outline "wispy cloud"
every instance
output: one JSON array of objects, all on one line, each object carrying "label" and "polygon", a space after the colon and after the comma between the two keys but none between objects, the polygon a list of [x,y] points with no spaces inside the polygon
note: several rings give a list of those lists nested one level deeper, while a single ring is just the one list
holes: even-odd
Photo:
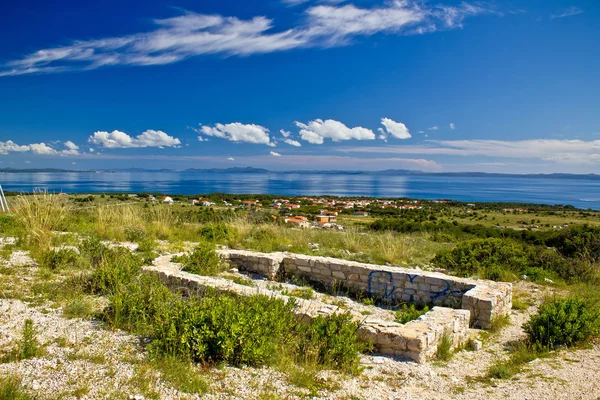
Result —
[{"label": "wispy cloud", "polygon": [[424,145],[393,146],[377,147],[344,147],[335,150],[351,153],[399,154],[470,156],[482,156],[504,158],[539,159],[565,164],[578,165],[600,165],[600,140],[593,141],[542,139],[532,139],[534,140],[511,141],[489,140],[465,140],[429,141]]},{"label": "wispy cloud", "polygon": [[[19,153],[30,152],[39,155],[58,155],[62,156],[71,155],[79,155],[79,147],[70,141],[63,142],[64,149],[57,149],[43,142],[39,143],[34,143],[26,145],[19,145],[9,139],[8,141],[4,142],[0,141],[0,155],[6,155],[10,153]],[[55,145],[61,142],[54,142]]]},{"label": "wispy cloud", "polygon": [[557,14],[551,15],[550,18],[551,20],[568,17],[578,15],[583,13],[584,11],[581,9],[577,7],[572,6],[564,10]]},{"label": "wispy cloud", "polygon": [[431,5],[415,0],[395,0],[386,5],[367,8],[360,8],[350,4],[344,5],[321,4],[307,8],[301,21],[288,29],[276,30],[272,19],[260,15],[246,20],[235,17],[201,14],[190,12],[174,17],[154,20],[154,29],[118,37],[112,37],[89,40],[76,40],[69,45],[42,49],[19,59],[0,63],[0,76],[64,72],[78,70],[91,70],[103,67],[119,65],[142,66],[171,64],[191,57],[210,54],[221,54],[225,56],[244,56],[283,51],[303,47],[323,47],[347,45],[353,38],[368,36],[378,33],[405,35],[421,34],[462,27],[465,18],[487,12],[482,7],[463,2],[459,6]]}]

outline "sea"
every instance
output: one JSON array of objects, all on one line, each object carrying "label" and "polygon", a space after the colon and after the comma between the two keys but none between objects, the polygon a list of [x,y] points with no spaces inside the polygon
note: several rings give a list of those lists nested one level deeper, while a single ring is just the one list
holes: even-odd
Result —
[{"label": "sea", "polygon": [[340,196],[358,196],[384,198],[447,199],[468,202],[513,202],[558,205],[570,205],[578,208],[600,210],[600,179],[580,177],[563,177],[559,178],[543,177],[498,176],[424,175],[386,175],[382,174],[283,173],[174,172],[66,172],[0,173],[0,183],[6,192],[30,192],[34,190],[47,190],[51,192],[86,193],[139,192],[189,195],[214,193],[267,194],[294,196],[300,195],[315,196],[325,195]]}]

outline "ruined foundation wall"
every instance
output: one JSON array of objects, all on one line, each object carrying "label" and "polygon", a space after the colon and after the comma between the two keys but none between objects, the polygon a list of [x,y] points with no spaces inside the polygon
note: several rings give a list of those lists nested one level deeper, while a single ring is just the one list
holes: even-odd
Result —
[{"label": "ruined foundation wall", "polygon": [[[294,298],[296,305],[294,312],[299,321],[308,322],[319,316],[326,316],[338,312],[347,312],[357,321],[361,323],[357,333],[362,339],[372,341],[375,352],[405,357],[418,362],[424,362],[434,357],[440,340],[445,335],[451,335],[454,348],[464,344],[469,338],[469,326],[470,312],[466,310],[457,310],[440,307],[435,307],[429,312],[418,319],[405,324],[368,318],[361,314],[352,310],[344,310],[336,306],[319,301]],[[163,258],[162,262],[155,262],[153,266],[144,267],[145,272],[155,274],[169,287],[174,290],[187,292],[191,296],[205,292],[208,288],[229,292],[242,296],[266,295],[272,298],[282,299],[286,301],[290,298],[274,291],[237,284],[224,278],[201,276],[181,271],[178,265],[166,261]]]},{"label": "ruined foundation wall", "polygon": [[312,281],[327,285],[337,284],[351,291],[364,293],[392,303],[402,303],[433,304],[437,306],[468,310],[470,314],[470,322],[473,326],[486,329],[490,327],[492,319],[498,316],[508,314],[512,306],[512,284],[461,278],[438,273],[406,268],[362,263],[333,258],[311,256],[287,253],[261,253],[242,250],[225,250],[220,252],[221,257],[242,270],[261,274],[273,279],[279,275],[301,275]]}]

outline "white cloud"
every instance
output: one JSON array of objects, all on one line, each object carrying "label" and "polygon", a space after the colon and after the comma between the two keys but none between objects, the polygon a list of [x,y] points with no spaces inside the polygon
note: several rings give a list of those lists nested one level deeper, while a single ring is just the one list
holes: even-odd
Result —
[{"label": "white cloud", "polygon": [[290,131],[286,131],[282,129],[280,131],[281,134],[284,138],[288,138],[291,134],[291,132]]},{"label": "white cloud", "polygon": [[269,135],[269,129],[259,125],[251,124],[244,124],[237,122],[226,124],[217,123],[214,127],[206,126],[202,126],[198,129],[193,129],[198,133],[205,135],[224,139],[235,142],[242,142],[247,143],[272,145]]},{"label": "white cloud", "polygon": [[449,125],[449,127],[451,130],[455,130],[456,128],[455,124],[451,122]]},{"label": "white cloud", "polygon": [[107,148],[134,148],[157,147],[161,148],[166,147],[177,147],[181,144],[180,140],[169,135],[162,131],[148,130],[134,138],[123,132],[116,130],[112,132],[100,131],[95,132],[88,140],[91,143]]},{"label": "white cloud", "polygon": [[288,138],[286,139],[284,139],[284,143],[288,144],[289,145],[297,147],[301,147],[301,143],[295,140]]},{"label": "white cloud", "polygon": [[54,155],[58,153],[56,150],[50,147],[44,143],[42,142],[43,143],[38,143],[30,144],[29,146],[32,152],[39,155]]},{"label": "white cloud", "polygon": [[0,155],[5,155],[9,153],[10,152],[25,152],[30,150],[30,147],[25,145],[18,145],[9,139],[8,141],[4,142],[0,141]]},{"label": "white cloud", "polygon": [[279,157],[282,155],[278,153],[273,151],[269,151],[271,152],[269,154],[272,156]]},{"label": "white cloud", "polygon": [[227,160],[230,161],[234,161],[236,160],[232,157],[228,157]]},{"label": "white cloud", "polygon": [[63,143],[68,150],[79,150],[79,147],[71,141],[67,141]]},{"label": "white cloud", "polygon": [[74,41],[69,45],[42,49],[18,59],[0,65],[0,76],[47,73],[56,73],[80,70],[89,70],[115,65],[142,66],[171,64],[191,57],[212,54],[233,55],[243,56],[284,51],[304,47],[338,46],[347,44],[352,38],[380,33],[407,35],[430,33],[439,30],[460,28],[465,18],[487,12],[483,8],[463,2],[458,6],[431,5],[419,0],[391,0],[387,5],[368,8],[360,8],[353,5],[320,5],[309,7],[302,18],[290,28],[276,30],[272,19],[262,16],[245,19],[187,12],[175,17],[154,20],[154,29],[147,31],[127,34],[123,36]]},{"label": "white cloud", "polygon": [[359,140],[371,140],[375,139],[375,135],[372,130],[361,127],[350,128],[338,121],[332,120],[326,120],[316,119],[306,124],[296,121],[295,123],[300,130],[300,135],[301,139],[313,144],[321,144],[328,138],[335,142],[354,139]]},{"label": "white cloud", "polygon": [[89,152],[92,153],[95,151],[94,148],[89,148]]},{"label": "white cloud", "polygon": [[428,130],[435,131],[439,130],[439,126],[435,125],[435,126],[428,128]]},{"label": "white cloud", "polygon": [[572,6],[562,11],[558,14],[552,15],[550,17],[551,20],[563,18],[578,15],[583,13],[584,11],[581,9],[577,7]]},{"label": "white cloud", "polygon": [[400,122],[396,122],[388,118],[382,118],[381,123],[385,128],[387,133],[398,139],[408,139],[412,137],[406,125]]}]

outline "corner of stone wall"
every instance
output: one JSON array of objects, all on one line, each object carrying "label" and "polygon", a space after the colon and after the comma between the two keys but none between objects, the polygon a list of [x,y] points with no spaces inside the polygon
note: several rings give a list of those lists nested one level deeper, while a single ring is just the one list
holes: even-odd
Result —
[{"label": "corner of stone wall", "polygon": [[476,286],[465,293],[462,299],[462,309],[469,310],[471,314],[471,325],[478,328],[485,329],[490,329],[493,319],[501,316],[509,314],[512,307],[512,284],[487,281],[482,281]]}]

